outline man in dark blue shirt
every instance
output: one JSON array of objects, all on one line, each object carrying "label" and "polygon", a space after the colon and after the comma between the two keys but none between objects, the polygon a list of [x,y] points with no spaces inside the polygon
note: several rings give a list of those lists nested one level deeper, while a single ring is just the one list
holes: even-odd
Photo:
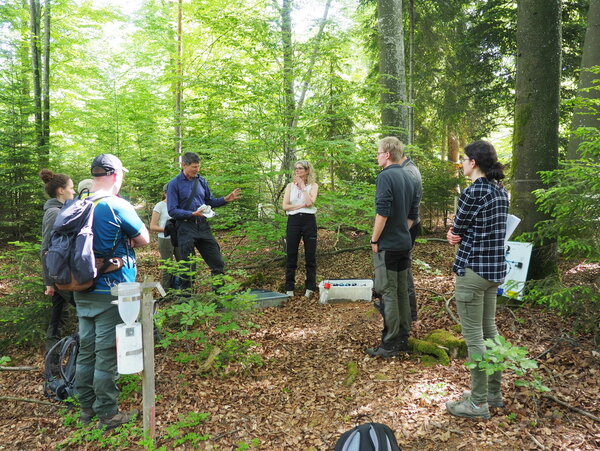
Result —
[{"label": "man in dark blue shirt", "polygon": [[[214,198],[205,179],[198,175],[200,164],[199,156],[192,152],[187,152],[182,157],[182,172],[169,182],[167,193],[168,214],[177,221],[177,238],[181,259],[186,260],[195,254],[195,247],[211,270],[212,275],[224,274],[224,263],[219,246],[213,235],[207,220],[208,211],[207,207],[215,208],[220,207],[241,197],[241,190],[237,188],[225,197]],[[182,288],[191,288],[191,278],[183,276]]]}]

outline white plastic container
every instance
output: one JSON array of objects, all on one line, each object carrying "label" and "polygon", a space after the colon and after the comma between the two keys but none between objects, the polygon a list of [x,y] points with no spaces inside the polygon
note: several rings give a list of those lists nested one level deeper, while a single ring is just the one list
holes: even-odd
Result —
[{"label": "white plastic container", "polygon": [[[320,303],[324,304],[333,301],[371,301],[372,295],[373,281],[370,279],[330,279],[328,280],[324,280],[319,284],[320,296]],[[327,283],[330,288],[325,288]]]},{"label": "white plastic container", "polygon": [[134,282],[122,282],[117,285],[115,294],[119,297],[117,302],[119,313],[124,323],[130,325],[134,323],[138,318],[141,306],[141,296],[140,283]]},{"label": "white plastic container", "polygon": [[143,371],[143,355],[142,332],[142,324],[137,322],[132,324],[120,324],[116,326],[117,365],[119,374],[133,374]]}]

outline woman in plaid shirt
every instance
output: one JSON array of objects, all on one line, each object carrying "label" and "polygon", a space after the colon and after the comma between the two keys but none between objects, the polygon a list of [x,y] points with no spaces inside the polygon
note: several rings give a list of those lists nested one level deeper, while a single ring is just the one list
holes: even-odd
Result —
[{"label": "woman in plaid shirt", "polygon": [[[493,338],[498,334],[495,322],[497,288],[503,281],[507,272],[504,243],[509,202],[507,192],[499,181],[504,178],[503,166],[498,160],[496,151],[491,143],[484,141],[477,141],[465,146],[462,164],[464,175],[472,180],[472,184],[464,190],[460,197],[453,225],[447,233],[448,243],[459,246],[453,267],[456,277],[455,296],[463,334],[468,347],[469,357],[474,354],[483,355],[485,351],[484,339]],[[502,407],[504,404],[501,391],[501,371],[488,376],[484,371],[475,368],[471,373],[471,390],[464,393],[460,400],[446,403],[447,410],[452,415],[470,418],[490,418],[489,407]]]}]

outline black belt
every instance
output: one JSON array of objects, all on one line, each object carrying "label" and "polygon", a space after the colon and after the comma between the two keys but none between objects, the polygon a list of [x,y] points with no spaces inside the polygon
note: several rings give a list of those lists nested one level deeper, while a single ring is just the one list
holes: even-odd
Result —
[{"label": "black belt", "polygon": [[196,217],[192,216],[194,217],[184,219],[180,219],[177,221],[180,221],[190,223],[202,223],[206,221],[206,218],[203,216]]}]

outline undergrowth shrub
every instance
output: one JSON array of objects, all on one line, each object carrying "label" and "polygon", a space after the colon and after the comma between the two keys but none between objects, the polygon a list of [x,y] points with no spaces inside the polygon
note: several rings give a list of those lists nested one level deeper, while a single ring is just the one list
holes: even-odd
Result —
[{"label": "undergrowth shrub", "polygon": [[157,346],[173,350],[172,357],[177,362],[195,364],[199,372],[210,372],[227,373],[232,365],[244,371],[252,367],[262,365],[262,358],[252,350],[257,343],[244,338],[255,325],[251,322],[249,313],[253,308],[255,297],[249,294],[249,290],[240,290],[241,283],[234,279],[234,275],[243,277],[243,272],[233,271],[226,275],[218,276],[222,285],[216,292],[209,288],[216,280],[211,277],[198,280],[196,290],[202,290],[187,297],[179,297],[176,302],[160,309],[155,316],[155,322],[161,327],[163,336]]},{"label": "undergrowth shrub", "polygon": [[51,305],[50,297],[43,295],[44,288],[41,276],[40,244],[16,241],[8,243],[11,247],[4,251],[0,256],[0,282],[9,294],[3,295],[0,299],[0,347],[11,345],[23,346],[31,344],[35,345],[43,343],[49,310]]},{"label": "undergrowth shrub", "polygon": [[600,324],[598,320],[600,316],[600,292],[592,286],[566,286],[558,280],[553,278],[549,278],[544,280],[527,282],[527,289],[523,300],[530,303],[537,304],[555,311],[562,316],[569,317],[572,321],[573,331],[592,334],[598,343],[600,339]]},{"label": "undergrowth shrub", "polygon": [[[514,382],[516,386],[528,387],[538,392],[544,392],[549,391],[549,388],[543,385],[541,379],[534,370],[539,367],[536,361],[526,357],[528,352],[526,348],[522,347],[514,346],[501,335],[497,335],[494,339],[487,339],[483,341],[486,347],[485,355],[473,354],[471,358],[464,364],[470,369],[478,368],[484,371],[487,375],[491,375],[498,371],[512,371],[517,377]],[[528,372],[532,375],[530,379],[525,378]]]},{"label": "undergrowth shrub", "polygon": [[[600,131],[596,128],[581,128],[576,132],[584,139],[579,148],[581,159],[561,161],[559,168],[553,171],[545,171],[540,173],[542,180],[548,187],[534,191],[539,208],[552,218],[537,224],[535,232],[525,237],[534,242],[557,241],[559,252],[566,257],[584,259],[589,262],[600,262]],[[526,300],[555,310],[562,315],[572,317],[575,330],[591,333],[599,340],[600,328],[597,321],[600,316],[600,290],[593,284],[578,286],[567,286],[559,281],[550,279],[528,283]]]}]

